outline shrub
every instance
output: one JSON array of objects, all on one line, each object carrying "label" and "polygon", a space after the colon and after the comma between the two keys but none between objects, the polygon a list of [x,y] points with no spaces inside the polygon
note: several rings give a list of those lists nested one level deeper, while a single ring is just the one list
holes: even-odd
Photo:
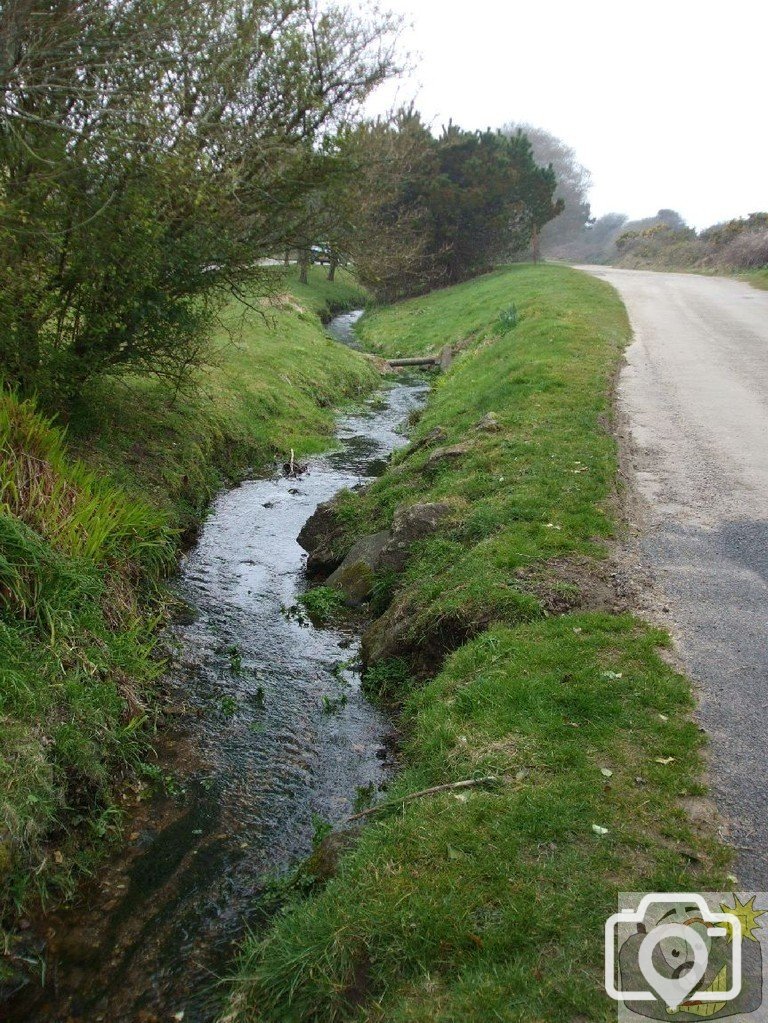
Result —
[{"label": "shrub", "polygon": [[768,229],[743,232],[728,243],[721,254],[721,260],[727,266],[738,269],[754,269],[768,266]]}]

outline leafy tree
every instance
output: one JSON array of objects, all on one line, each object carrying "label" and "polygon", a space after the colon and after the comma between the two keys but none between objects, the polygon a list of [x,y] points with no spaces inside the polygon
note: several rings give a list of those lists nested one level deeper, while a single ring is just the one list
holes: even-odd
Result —
[{"label": "leafy tree", "polygon": [[521,132],[509,138],[498,132],[467,132],[450,123],[436,139],[412,109],[402,110],[392,123],[379,122],[360,127],[348,142],[359,173],[357,186],[352,195],[350,247],[362,279],[379,294],[390,299],[463,280],[485,270],[529,244],[543,225],[559,211],[561,205],[552,198],[556,184],[553,170],[536,165],[528,140]]},{"label": "leafy tree", "polygon": [[322,140],[351,121],[367,93],[395,70],[393,51],[396,23],[389,17],[361,18],[338,6],[319,9],[305,0],[124,0],[70,0],[64,4],[19,0],[0,6],[0,294],[0,360],[4,378],[23,387],[73,395],[94,375],[129,370],[159,373],[177,381],[203,357],[210,318],[229,295],[268,286],[257,259],[292,244],[306,229],[313,194],[329,173]]},{"label": "leafy tree", "polygon": [[590,207],[588,196],[591,181],[590,172],[579,162],[574,150],[563,141],[541,128],[526,123],[518,124],[511,121],[502,130],[505,135],[512,136],[518,131],[522,131],[530,142],[534,158],[539,165],[553,167],[557,181],[555,198],[563,201],[561,212],[544,226],[541,235],[541,249],[545,254],[559,256],[561,247],[578,238],[590,220]]}]

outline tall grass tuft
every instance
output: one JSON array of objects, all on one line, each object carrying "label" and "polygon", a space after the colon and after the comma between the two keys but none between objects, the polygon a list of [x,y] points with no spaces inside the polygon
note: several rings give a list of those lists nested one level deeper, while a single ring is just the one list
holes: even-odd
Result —
[{"label": "tall grass tuft", "polygon": [[5,395],[0,398],[0,510],[23,521],[63,554],[86,559],[132,578],[144,573],[157,576],[173,562],[173,539],[165,516],[127,495],[116,487],[66,456],[63,433],[37,411],[31,402],[18,400],[14,395]]},{"label": "tall grass tuft", "polygon": [[83,849],[117,825],[118,785],[135,771],[148,750],[147,694],[163,667],[154,653],[159,595],[153,584],[172,563],[175,539],[165,517],[68,457],[63,432],[36,411],[33,403],[0,394],[0,936],[31,897],[69,891],[76,861],[83,865]]}]

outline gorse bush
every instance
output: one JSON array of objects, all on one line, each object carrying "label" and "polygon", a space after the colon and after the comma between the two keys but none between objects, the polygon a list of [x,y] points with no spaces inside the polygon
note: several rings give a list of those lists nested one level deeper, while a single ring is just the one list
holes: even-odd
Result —
[{"label": "gorse bush", "polygon": [[616,240],[615,247],[619,264],[631,267],[665,269],[755,270],[768,265],[768,213],[756,213],[706,228],[699,233],[688,227],[674,211],[662,211],[647,226],[645,221],[627,225],[624,233]]}]

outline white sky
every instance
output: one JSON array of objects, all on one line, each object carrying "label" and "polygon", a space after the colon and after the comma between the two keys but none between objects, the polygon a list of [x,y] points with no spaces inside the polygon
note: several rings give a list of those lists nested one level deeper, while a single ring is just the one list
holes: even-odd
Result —
[{"label": "white sky", "polygon": [[[381,0],[382,7],[404,14],[411,25],[402,44],[414,54],[414,70],[399,86],[398,101],[411,99],[437,129],[451,117],[464,128],[498,127],[509,120],[529,122],[544,128],[570,144],[593,176],[592,207],[595,215],[617,210],[635,217],[653,214],[661,207],[675,208],[697,228],[768,207],[768,0],[581,0],[470,0],[459,5],[447,0]],[[395,95],[388,86],[369,102],[370,113],[383,112]]]}]

